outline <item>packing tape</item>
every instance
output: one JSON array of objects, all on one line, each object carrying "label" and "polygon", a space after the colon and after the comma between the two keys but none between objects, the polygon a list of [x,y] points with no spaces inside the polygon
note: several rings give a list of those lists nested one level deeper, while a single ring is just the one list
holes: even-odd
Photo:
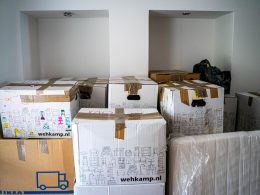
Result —
[{"label": "packing tape", "polygon": [[126,120],[143,120],[158,119],[162,119],[162,117],[158,112],[154,113],[146,113],[148,114],[139,113],[125,114],[124,112],[124,108],[116,108],[115,110],[115,114],[94,113],[83,113],[79,112],[76,116],[75,118],[78,119],[98,120],[114,120],[115,122],[115,138],[120,139],[124,139],[124,129],[126,128],[125,123]]},{"label": "packing tape", "polygon": [[53,86],[53,84],[58,80],[62,78],[51,78],[53,79],[49,79],[48,83],[44,84],[39,88],[36,90],[37,95],[41,95],[45,89],[46,89],[51,86]]},{"label": "packing tape", "polygon": [[137,95],[138,93],[138,89],[139,91],[142,87],[142,84],[133,76],[126,76],[121,78],[123,79],[125,84],[124,85],[124,91],[128,91],[128,95]]},{"label": "packing tape", "polygon": [[186,89],[180,89],[180,95],[181,101],[184,105],[185,104],[189,106],[189,99],[188,90]]},{"label": "packing tape", "polygon": [[91,99],[91,96],[93,91],[93,87],[95,84],[97,80],[97,77],[93,78],[90,78],[86,80],[80,81],[78,85],[79,86],[80,98],[83,99]]},{"label": "packing tape", "polygon": [[125,125],[125,121],[124,108],[115,108],[115,113],[116,117],[115,122],[116,127],[115,128],[115,138],[124,140],[124,132],[126,127]]},{"label": "packing tape", "polygon": [[[36,95],[20,95],[21,102],[24,103],[34,103],[53,102],[69,102],[74,99],[77,95],[78,93],[78,89],[77,85],[73,84],[54,84],[56,81],[60,79],[61,78],[57,78],[53,79],[50,79],[48,83],[44,84],[36,84],[16,83],[11,83],[6,86],[42,86],[36,90]],[[68,91],[64,91],[65,95],[43,95],[43,91],[49,87],[51,86],[55,86],[70,87],[72,88]]]},{"label": "packing tape", "polygon": [[171,76],[171,80],[174,81],[180,81],[184,80],[185,76],[185,73],[180,73],[182,72],[178,73],[173,73]]},{"label": "packing tape", "polygon": [[47,153],[49,153],[47,140],[39,140],[39,144],[41,153],[49,154]]},{"label": "packing tape", "polygon": [[67,95],[20,95],[21,102],[24,103],[35,103],[52,102],[69,102],[73,99],[69,96]]},{"label": "packing tape", "polygon": [[210,91],[211,98],[218,98],[218,88],[214,88],[206,85],[210,84],[208,83],[198,83],[191,80],[187,81],[186,80],[182,82],[174,81],[176,82],[168,82],[165,87],[173,87],[179,90],[180,92],[181,102],[189,106],[189,100],[188,89],[186,88],[189,88],[195,92],[195,93],[193,96],[194,99],[199,100],[197,99],[202,99],[206,97],[208,97],[207,90],[208,88]]},{"label": "packing tape", "polygon": [[24,142],[24,140],[18,140],[16,141],[17,147],[18,156],[19,160],[24,161],[26,160],[26,152]]},{"label": "packing tape", "polygon": [[[195,85],[195,86],[199,86],[195,88],[199,89],[199,88],[204,90],[205,91],[207,90],[205,89],[209,89],[210,90],[211,98],[218,98],[218,88],[216,88],[208,86],[211,83],[197,83],[196,81],[191,80],[187,81],[183,81],[186,83],[192,84],[189,86],[191,87]],[[205,92],[204,93],[205,97],[208,97],[205,94],[207,93]]]},{"label": "packing tape", "polygon": [[38,95],[42,95],[44,90],[51,86],[55,86],[68,87],[72,87],[76,84],[56,84],[54,83],[60,79],[61,78],[55,78],[51,79],[46,83],[45,84],[41,83],[34,83],[36,84],[28,83],[10,83],[4,86],[41,86],[37,89],[36,90],[36,94]]}]

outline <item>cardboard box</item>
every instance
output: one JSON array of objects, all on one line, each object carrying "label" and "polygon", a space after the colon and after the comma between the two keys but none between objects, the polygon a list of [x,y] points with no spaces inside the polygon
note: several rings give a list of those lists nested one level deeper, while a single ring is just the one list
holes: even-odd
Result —
[{"label": "cardboard box", "polygon": [[71,137],[71,121],[79,109],[79,102],[77,94],[78,90],[77,91],[76,81],[63,81],[56,79],[50,79],[52,80],[30,81],[26,81],[22,83],[12,83],[0,88],[0,107],[3,132],[4,137],[13,138],[60,138]]},{"label": "cardboard box", "polygon": [[158,83],[166,83],[170,81],[175,81],[192,80],[199,80],[200,78],[200,73],[193,73],[185,71],[175,70],[159,70],[155,71],[151,71],[149,74],[149,76],[150,78]]},{"label": "cardboard box", "polygon": [[107,93],[108,79],[96,78],[90,78],[85,80],[81,80],[76,84],[79,86],[80,96],[80,108],[106,108],[107,106]]},{"label": "cardboard box", "polygon": [[239,131],[245,131],[256,130],[260,129],[260,93],[255,92],[251,92],[249,93],[237,93],[238,102],[237,119],[236,130]]},{"label": "cardboard box", "polygon": [[228,95],[225,95],[224,108],[224,132],[234,132],[235,130],[236,120],[237,102],[237,97]]},{"label": "cardboard box", "polygon": [[172,139],[169,146],[169,178],[168,183],[169,191],[168,195],[185,194],[246,194],[248,195],[259,194],[260,190],[260,152],[260,131],[255,131],[253,132],[237,132],[195,136],[189,136]]},{"label": "cardboard box", "polygon": [[73,155],[72,140],[70,139],[17,139],[0,139],[0,194],[67,194],[73,194],[74,178],[74,170]]},{"label": "cardboard box", "polygon": [[116,108],[120,107],[127,108],[157,108],[157,104],[158,86],[155,82],[148,78],[128,76],[129,77],[115,78],[110,78],[109,81],[109,86],[108,107],[111,108]]},{"label": "cardboard box", "polygon": [[74,191],[74,195],[165,195],[165,185],[164,183],[161,183],[157,184],[148,184],[128,185],[122,185],[102,186],[82,186],[75,184]]},{"label": "cardboard box", "polygon": [[76,176],[76,180],[79,185],[114,185],[118,184],[122,185],[148,183],[165,183],[166,163],[166,122],[159,113],[154,109],[85,109],[80,110],[74,120],[73,129],[73,140]]},{"label": "cardboard box", "polygon": [[160,96],[160,100],[161,112],[167,122],[168,128],[168,133],[172,136],[180,136],[201,134],[216,133],[223,133],[223,120],[224,98],[224,88],[203,81],[197,80],[193,80],[191,81],[175,82],[169,83],[163,87]]}]

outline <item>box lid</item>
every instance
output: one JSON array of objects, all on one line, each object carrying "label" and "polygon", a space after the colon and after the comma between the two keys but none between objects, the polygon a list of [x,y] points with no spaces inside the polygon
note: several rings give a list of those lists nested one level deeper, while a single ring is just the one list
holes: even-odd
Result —
[{"label": "box lid", "polygon": [[116,122],[115,123],[115,138],[120,139],[124,139],[124,133],[126,126],[126,121],[145,121],[149,120],[150,123],[158,123],[159,121],[164,124],[166,123],[163,117],[158,113],[157,109],[148,108],[146,109],[135,109],[131,108],[127,109],[121,108],[112,108],[108,109],[104,108],[103,109],[97,108],[82,108],[75,117],[73,121],[75,123],[98,123],[101,121],[106,121],[109,123],[112,121]]},{"label": "box lid", "polygon": [[157,85],[157,83],[149,78],[148,77],[132,76],[126,76],[124,77],[111,77],[109,80],[109,84],[124,84],[135,83],[139,83],[143,85]]},{"label": "box lid", "polygon": [[200,88],[221,88],[223,87],[213,84],[204,81],[198,80],[185,80],[183,81],[179,81],[169,82],[166,84],[162,84],[161,86],[171,89],[178,90],[184,89],[189,90],[194,90]]},{"label": "box lid", "polygon": [[0,91],[19,91],[20,94],[28,94],[35,95],[33,94],[42,95],[66,95],[70,92],[77,89],[75,85],[77,81],[67,80],[51,79],[49,80],[28,80],[21,82],[13,82],[6,85],[0,88]]},{"label": "box lid", "polygon": [[78,85],[82,87],[107,87],[107,86],[109,79],[107,78],[100,78],[95,77],[91,78],[79,78],[77,84]]},{"label": "box lid", "polygon": [[260,99],[260,92],[240,92],[235,94],[240,95],[241,95],[255,98]]},{"label": "box lid", "polygon": [[155,108],[147,108],[143,109],[135,108],[81,108],[77,115],[75,117],[73,121],[75,123],[87,121],[112,120],[117,120],[123,118],[126,120],[164,120],[163,118]]}]

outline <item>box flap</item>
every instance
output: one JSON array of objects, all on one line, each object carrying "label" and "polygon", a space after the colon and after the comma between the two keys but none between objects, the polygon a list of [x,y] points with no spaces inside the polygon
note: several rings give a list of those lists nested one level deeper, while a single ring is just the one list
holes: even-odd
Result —
[{"label": "box flap", "polygon": [[[113,77],[109,78],[109,84],[123,84],[130,83],[134,83],[137,81],[134,81],[123,79],[123,77]],[[143,85],[156,85],[158,84],[149,78],[147,77],[134,76],[134,79],[138,81],[138,83],[142,84]],[[131,75],[130,77],[132,77]]]}]

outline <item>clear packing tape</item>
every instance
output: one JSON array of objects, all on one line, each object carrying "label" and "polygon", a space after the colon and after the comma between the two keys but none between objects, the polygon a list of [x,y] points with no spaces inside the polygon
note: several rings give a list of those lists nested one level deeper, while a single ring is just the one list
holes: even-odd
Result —
[{"label": "clear packing tape", "polygon": [[209,195],[213,194],[218,195],[253,195],[260,194],[260,131],[253,131],[249,132],[237,132],[196,136],[192,136],[170,139],[169,160],[169,173],[168,177],[169,195]]}]

